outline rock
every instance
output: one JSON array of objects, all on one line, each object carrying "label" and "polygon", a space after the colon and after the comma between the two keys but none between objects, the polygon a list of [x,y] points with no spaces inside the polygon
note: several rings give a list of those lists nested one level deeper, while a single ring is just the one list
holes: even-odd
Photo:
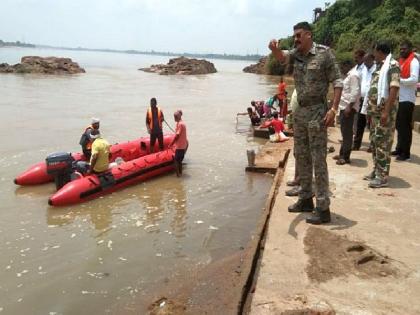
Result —
[{"label": "rock", "polygon": [[214,64],[205,60],[200,60],[191,58],[181,57],[169,59],[168,65],[161,64],[153,65],[148,68],[140,68],[139,70],[147,72],[157,73],[161,75],[193,75],[214,73],[218,71],[215,69]]},{"label": "rock", "polygon": [[69,58],[48,57],[30,56],[26,56],[21,58],[21,63],[16,64],[12,65],[5,63],[0,64],[0,73],[30,73],[53,74],[70,74],[85,73],[85,70],[79,66],[76,62],[74,62]]},{"label": "rock", "polygon": [[265,66],[267,61],[267,57],[262,57],[258,62],[258,63],[248,66],[243,69],[243,72],[249,73],[260,74],[266,74],[266,68]]}]

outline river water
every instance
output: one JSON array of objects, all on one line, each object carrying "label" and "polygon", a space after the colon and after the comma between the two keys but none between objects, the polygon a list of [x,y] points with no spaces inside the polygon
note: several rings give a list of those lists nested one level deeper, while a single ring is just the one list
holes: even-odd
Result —
[{"label": "river water", "polygon": [[[94,314],[117,313],[132,301],[159,289],[171,275],[217,260],[238,250],[250,240],[272,181],[271,175],[245,174],[246,150],[262,144],[250,136],[248,119],[242,117],[236,122],[236,113],[245,111],[251,99],[267,97],[274,92],[278,78],[246,74],[241,71],[250,62],[238,61],[212,60],[218,70],[216,74],[196,76],[163,76],[141,72],[138,68],[169,61],[166,57],[109,53],[10,48],[1,48],[0,62],[17,63],[23,55],[70,57],[87,70],[86,74],[70,76],[53,76],[0,74],[0,202],[0,314]],[[129,140],[146,135],[145,114],[151,97],[156,97],[170,125],[175,126],[172,113],[179,108],[183,109],[190,144],[183,177],[179,179],[172,173],[80,205],[62,208],[50,208],[46,202],[55,189],[53,184],[19,188],[13,184],[14,177],[33,163],[44,160],[47,154],[57,151],[81,151],[78,142],[83,130],[93,116],[101,118],[101,132],[110,143]],[[132,313],[143,313],[138,308]]]}]

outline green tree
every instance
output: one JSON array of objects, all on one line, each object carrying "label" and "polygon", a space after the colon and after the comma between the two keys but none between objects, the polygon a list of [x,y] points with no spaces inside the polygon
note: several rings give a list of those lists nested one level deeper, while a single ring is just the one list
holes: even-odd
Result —
[{"label": "green tree", "polygon": [[[410,39],[416,47],[420,48],[420,0],[337,0],[334,4],[329,7],[326,12],[313,26],[313,35],[315,42],[327,45],[335,49],[339,61],[349,58],[354,50],[361,48],[369,51],[377,40],[384,39],[390,41],[396,52],[399,44],[403,39]],[[289,48],[293,45],[293,41],[290,37],[282,40],[282,48]],[[272,66],[276,67],[276,63],[268,63],[268,67]]]}]

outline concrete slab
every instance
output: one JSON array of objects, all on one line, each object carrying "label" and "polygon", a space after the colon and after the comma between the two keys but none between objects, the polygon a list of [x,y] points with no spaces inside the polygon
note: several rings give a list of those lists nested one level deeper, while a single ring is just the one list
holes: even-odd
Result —
[{"label": "concrete slab", "polygon": [[269,173],[275,174],[279,167],[284,167],[289,154],[290,149],[293,147],[293,139],[288,140],[288,141],[280,143],[272,143],[268,141],[265,145],[264,144],[256,154],[255,161],[255,166],[246,166],[246,171],[252,172]]},{"label": "concrete slab", "polygon": [[[291,154],[286,167],[284,179],[280,187],[270,218],[266,240],[249,312],[254,315],[273,314],[297,315],[312,314],[420,314],[420,209],[418,205],[420,193],[420,135],[413,134],[412,158],[410,162],[391,162],[390,187],[376,190],[367,187],[367,182],[362,179],[371,169],[371,155],[365,151],[352,152],[352,161],[351,165],[337,166],[332,159],[333,153],[328,156],[333,218],[330,224],[317,227],[306,225],[304,214],[291,214],[287,212],[287,206],[295,201],[295,198],[285,196],[284,191],[289,188],[283,184],[294,175],[294,161]],[[342,249],[343,242],[357,242],[373,259],[356,251]],[[339,151],[339,129],[332,128],[330,132],[330,143]],[[382,265],[394,268],[394,272],[387,273],[380,270]],[[333,271],[324,267],[335,261]],[[370,273],[362,265],[371,267]],[[325,247],[323,242],[330,242]],[[352,260],[357,254],[359,258]],[[317,277],[317,270],[321,276]]]}]

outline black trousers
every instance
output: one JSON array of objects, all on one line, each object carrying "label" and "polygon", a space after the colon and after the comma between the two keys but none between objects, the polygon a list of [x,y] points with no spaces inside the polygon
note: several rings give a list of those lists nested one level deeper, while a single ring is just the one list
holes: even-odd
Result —
[{"label": "black trousers", "polygon": [[82,148],[83,153],[85,156],[87,161],[89,162],[91,157],[91,149]]},{"label": "black trousers", "polygon": [[347,118],[344,114],[344,110],[340,110],[339,119],[340,117],[340,126],[341,130],[342,138],[343,141],[341,145],[339,154],[341,158],[345,160],[349,160],[350,158],[350,154],[352,149],[353,137],[353,127],[355,112],[353,109],[348,117]]},{"label": "black trousers", "polygon": [[400,102],[397,114],[396,123],[397,135],[398,133],[397,139],[397,143],[396,150],[399,155],[406,157],[410,157],[410,150],[412,142],[412,123],[414,107],[414,103],[410,102]]},{"label": "black trousers", "polygon": [[159,145],[159,149],[161,152],[164,148],[163,132],[157,133],[155,133],[151,132],[150,137],[150,148],[154,148],[156,140],[157,138]]},{"label": "black trousers", "polygon": [[366,115],[361,113],[362,107],[362,105],[364,100],[365,99],[361,98],[359,111],[357,115],[357,123],[355,135],[354,134],[353,147],[356,149],[360,149],[363,138],[365,128],[366,128],[367,119]]}]

